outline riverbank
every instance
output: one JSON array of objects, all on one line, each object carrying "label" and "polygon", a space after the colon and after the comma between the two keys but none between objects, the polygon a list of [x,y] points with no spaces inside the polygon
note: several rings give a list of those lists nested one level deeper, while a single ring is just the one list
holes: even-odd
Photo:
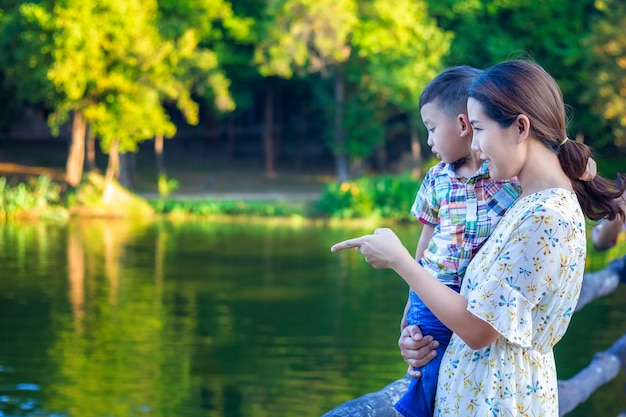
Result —
[{"label": "riverbank", "polygon": [[[334,166],[317,162],[303,163],[299,167],[277,162],[274,175],[267,175],[263,161],[258,157],[240,157],[232,160],[217,154],[209,154],[201,149],[175,148],[165,154],[166,175],[177,182],[179,186],[170,193],[169,198],[184,200],[210,199],[221,200],[278,200],[283,199],[303,201],[310,201],[318,198],[325,184],[335,181]],[[63,181],[67,151],[63,143],[55,142],[17,143],[18,142],[0,143],[0,175],[14,181],[22,181],[45,174],[55,181]],[[130,191],[150,200],[161,198],[158,191],[156,163],[153,150],[146,145],[134,157],[134,172],[132,176],[133,184]],[[97,152],[96,157],[97,171],[104,172],[108,157]]]}]

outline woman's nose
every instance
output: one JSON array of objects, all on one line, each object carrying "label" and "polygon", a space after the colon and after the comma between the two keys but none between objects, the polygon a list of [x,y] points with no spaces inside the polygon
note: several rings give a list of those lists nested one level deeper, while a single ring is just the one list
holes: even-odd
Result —
[{"label": "woman's nose", "polygon": [[474,137],[472,138],[471,147],[472,151],[479,152],[481,151],[480,145],[478,140]]}]

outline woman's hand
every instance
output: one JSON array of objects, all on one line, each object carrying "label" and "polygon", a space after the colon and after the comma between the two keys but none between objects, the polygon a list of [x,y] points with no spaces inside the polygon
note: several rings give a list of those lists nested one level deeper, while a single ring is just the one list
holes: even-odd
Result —
[{"label": "woman's hand", "polygon": [[439,346],[439,342],[433,340],[432,336],[423,336],[419,327],[415,325],[409,325],[402,330],[398,343],[402,356],[409,366],[407,372],[412,377],[420,377],[421,373],[415,369],[425,365],[438,355],[435,349]]},{"label": "woman's hand", "polygon": [[365,257],[365,260],[375,268],[394,268],[401,260],[407,256],[414,262],[414,260],[395,233],[391,229],[385,228],[376,229],[373,234],[363,236],[343,241],[332,246],[330,251],[335,252],[347,249],[354,248]]}]

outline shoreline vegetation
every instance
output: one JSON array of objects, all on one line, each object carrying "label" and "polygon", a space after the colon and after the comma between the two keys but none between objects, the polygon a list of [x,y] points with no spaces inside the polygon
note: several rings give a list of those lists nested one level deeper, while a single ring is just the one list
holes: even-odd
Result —
[{"label": "shoreline vegetation", "polygon": [[[164,219],[176,221],[199,220],[230,222],[261,222],[340,224],[347,221],[368,224],[384,219],[388,223],[413,221],[409,212],[411,201],[407,196],[413,195],[419,186],[420,180],[407,175],[364,177],[343,184],[329,182],[323,185],[319,195],[285,192],[280,194],[280,198],[272,198],[272,193],[267,193],[267,198],[258,197],[261,193],[238,193],[239,198],[214,198],[200,194],[193,196],[181,196],[171,195],[163,197],[155,195],[148,198],[125,189],[115,181],[107,183],[102,175],[90,172],[77,187],[72,189],[44,174],[17,182],[0,176],[0,221],[40,220],[67,221],[72,218],[141,218]],[[254,197],[245,198],[246,194]]]},{"label": "shoreline vegetation", "polygon": [[[136,190],[129,190],[121,186],[116,180],[106,181],[104,176],[96,172],[87,172],[78,187],[70,187],[64,182],[62,169],[12,165],[9,170],[4,163],[0,175],[0,222],[41,220],[63,222],[76,218],[134,218],[177,221],[193,220],[227,222],[340,225],[351,224],[370,226],[384,223],[389,225],[415,222],[409,210],[422,178],[408,173],[367,175],[341,183],[331,176],[288,173],[279,180],[271,182],[264,181],[262,173],[244,169],[213,172],[210,177],[214,179],[214,185],[206,187],[206,171],[173,170],[173,178],[181,178],[180,189],[162,195],[145,185],[145,179]],[[610,178],[622,170],[622,159],[598,158],[598,165],[602,173]],[[424,165],[423,171],[438,161],[432,159]]]}]

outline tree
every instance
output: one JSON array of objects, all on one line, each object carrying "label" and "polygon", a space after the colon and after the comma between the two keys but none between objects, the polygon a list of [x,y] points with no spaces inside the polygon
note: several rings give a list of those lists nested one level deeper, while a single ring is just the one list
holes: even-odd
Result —
[{"label": "tree", "polygon": [[604,121],[589,111],[584,86],[589,85],[595,71],[587,65],[588,52],[584,45],[584,41],[598,12],[596,5],[602,3],[591,0],[559,0],[539,2],[508,0],[489,0],[485,1],[469,0],[460,2],[455,0],[427,0],[431,14],[442,28],[454,32],[454,39],[445,61],[446,66],[464,64],[484,68],[509,58],[530,58],[542,65],[557,80],[571,111],[570,134],[594,142],[606,134]]},{"label": "tree", "polygon": [[294,71],[305,73],[319,73],[323,76],[332,78],[334,95],[333,147],[336,157],[336,167],[338,176],[341,181],[347,181],[348,173],[343,124],[343,109],[345,98],[344,65],[351,53],[350,35],[357,23],[357,5],[355,0],[325,0],[321,1],[311,0],[277,0],[269,2],[265,23],[262,27],[262,35],[256,51],[256,60],[263,75],[276,75],[288,78],[293,76]]},{"label": "tree", "polygon": [[[449,35],[442,34],[424,10],[425,4],[421,2],[400,1],[392,3],[380,0],[365,2],[353,0],[332,1],[294,0],[275,0],[268,8],[264,31],[256,52],[256,58],[262,74],[291,78],[295,73],[301,76],[316,74],[322,77],[321,89],[316,90],[326,108],[333,109],[330,124],[333,138],[331,145],[336,157],[337,176],[341,182],[348,180],[348,156],[360,156],[371,151],[385,139],[382,135],[373,138],[369,146],[364,142],[362,132],[347,128],[346,120],[355,120],[369,108],[377,110],[368,112],[373,118],[359,119],[371,123],[370,131],[379,131],[384,121],[384,105],[388,100],[397,105],[407,106],[414,113],[418,91],[439,67],[440,58],[447,52]],[[350,150],[359,152],[352,155]]]},{"label": "tree", "polygon": [[[173,103],[191,124],[198,122],[198,105],[192,98],[193,93],[210,95],[220,110],[232,110],[234,104],[228,92],[229,82],[220,70],[216,53],[200,44],[208,35],[202,33],[213,20],[220,19],[233,31],[242,30],[236,19],[229,19],[233,13],[227,2],[203,1],[201,5],[206,13],[197,15],[191,13],[178,26],[165,19],[161,21],[157,1],[120,0],[94,1],[63,0],[58,2],[45,1],[35,4],[24,4],[2,17],[6,24],[2,40],[6,46],[16,42],[18,38],[25,43],[2,63],[6,73],[15,75],[15,84],[27,85],[20,97],[39,90],[32,97],[45,102],[52,111],[49,122],[55,133],[71,118],[72,122],[72,139],[66,167],[66,181],[75,187],[81,179],[85,152],[84,146],[87,127],[100,139],[103,151],[108,152],[112,144],[122,153],[136,151],[138,142],[157,136],[172,136],[177,130],[163,106],[166,101]],[[193,27],[192,14],[202,22],[199,30]],[[176,2],[177,6],[198,6],[199,2]],[[30,57],[24,65],[23,56]]]},{"label": "tree", "polygon": [[384,101],[392,103],[401,112],[406,113],[411,140],[411,147],[415,171],[421,160],[421,145],[417,128],[420,124],[419,107],[419,98],[424,86],[442,69],[442,62],[447,56],[453,38],[451,32],[442,31],[431,17],[426,3],[407,0],[400,0],[392,3],[384,1],[369,2],[363,5],[363,19],[354,41],[358,45],[359,55],[366,56],[363,86]]},{"label": "tree", "polygon": [[589,55],[589,72],[592,76],[585,92],[585,99],[591,103],[592,109],[609,127],[611,134],[606,142],[612,142],[619,147],[626,148],[626,36],[622,29],[626,23],[626,5],[620,1],[610,0],[596,1],[597,6],[601,13],[594,22],[591,32],[585,42]]},{"label": "tree", "polygon": [[3,0],[0,4],[0,45],[4,51],[0,56],[0,69],[2,80],[2,126],[8,128],[12,122],[18,120],[24,108],[33,108],[46,114],[60,98],[46,75],[51,63],[50,44],[53,31],[49,21],[45,18],[46,14],[38,12],[42,6],[36,6],[31,3]]},{"label": "tree", "polygon": [[73,115],[74,124],[72,144],[68,158],[67,171],[68,181],[72,186],[78,183],[82,174],[86,123],[90,123],[93,134],[100,139],[101,148],[106,152],[114,151],[107,170],[107,180],[116,177],[119,170],[117,152],[125,153],[135,151],[139,142],[154,137],[156,133],[173,135],[176,130],[159,102],[161,94],[174,98],[186,117],[197,117],[197,105],[191,100],[189,92],[179,80],[166,72],[172,56],[178,53],[174,45],[162,41],[156,27],[156,2],[141,2],[133,0],[101,2],[67,0],[55,6],[52,17],[55,23],[55,47],[53,53],[53,64],[48,74],[57,89],[63,92],[63,103],[55,110],[53,122],[56,127],[65,122],[70,108]]},{"label": "tree", "polygon": [[[249,18],[236,16],[230,2],[220,0],[186,1],[158,0],[159,13],[158,26],[162,37],[175,44],[178,55],[175,60],[171,60],[167,71],[172,72],[175,76],[192,95],[208,103],[215,113],[230,113],[236,108],[230,89],[231,82],[224,68],[224,60],[231,56],[232,44],[236,45],[249,39],[251,22]],[[169,189],[163,154],[163,132],[157,132],[155,139],[155,152],[157,160],[157,171],[160,194],[169,193]],[[183,112],[188,123],[197,124],[199,117],[197,109],[192,112]],[[165,95],[163,99],[166,103],[173,97]]]}]

